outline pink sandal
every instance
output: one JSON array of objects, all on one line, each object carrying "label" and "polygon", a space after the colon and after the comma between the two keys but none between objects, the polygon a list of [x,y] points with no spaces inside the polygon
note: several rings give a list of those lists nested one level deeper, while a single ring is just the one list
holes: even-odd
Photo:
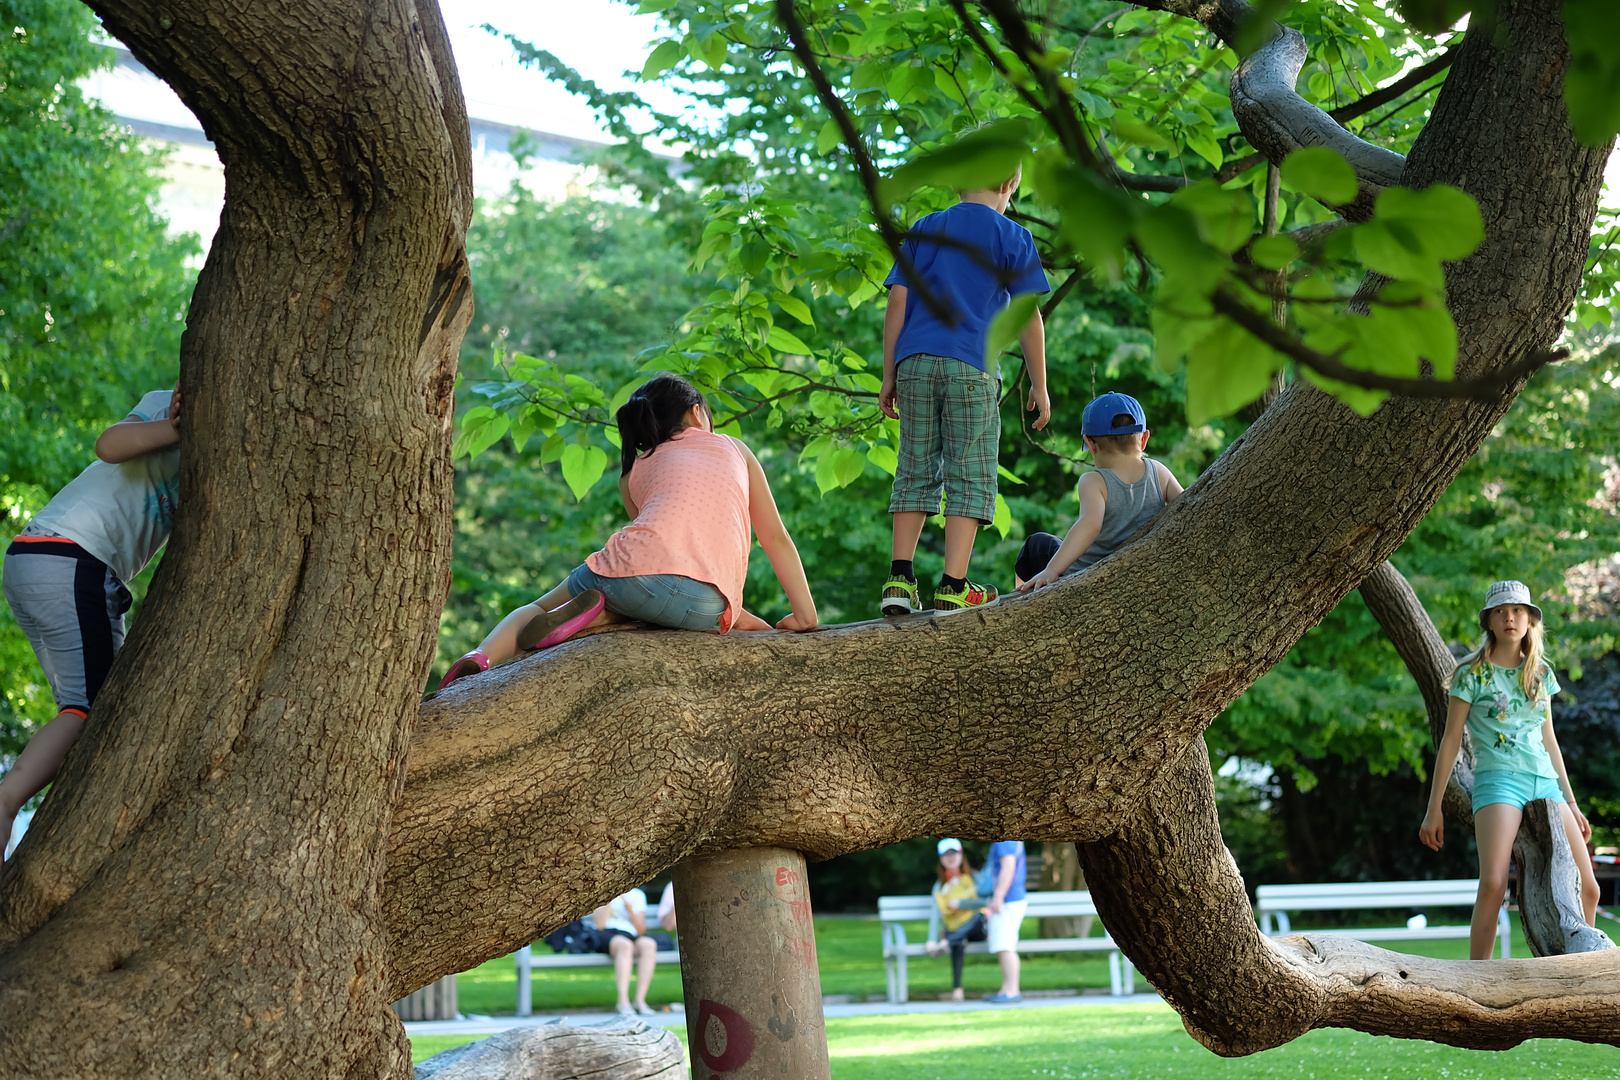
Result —
[{"label": "pink sandal", "polygon": [[466,676],[487,671],[491,662],[487,655],[477,649],[466,654],[450,667],[437,689],[442,691],[456,680]]},{"label": "pink sandal", "polygon": [[605,608],[605,598],[600,591],[592,589],[573,597],[562,606],[550,612],[543,612],[533,618],[517,635],[517,643],[520,650],[530,651],[548,648],[561,643],[589,625]]}]

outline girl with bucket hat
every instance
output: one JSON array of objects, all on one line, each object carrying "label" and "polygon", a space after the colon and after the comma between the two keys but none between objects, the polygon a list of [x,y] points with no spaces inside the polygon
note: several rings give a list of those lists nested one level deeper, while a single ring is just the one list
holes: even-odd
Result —
[{"label": "girl with bucket hat", "polygon": [[1526,803],[1549,798],[1557,804],[1580,875],[1584,918],[1593,925],[1599,893],[1586,844],[1592,829],[1576,804],[1553,728],[1549,701],[1561,689],[1544,655],[1542,615],[1523,582],[1509,580],[1491,584],[1478,619],[1486,637],[1479,647],[1459,662],[1451,680],[1447,723],[1438,752],[1427,813],[1420,829],[1420,841],[1437,852],[1443,844],[1442,797],[1457,759],[1465,727],[1471,737],[1475,755],[1472,800],[1480,873],[1470,941],[1471,959],[1490,959],[1496,931],[1496,916],[1505,895],[1512,848]]}]

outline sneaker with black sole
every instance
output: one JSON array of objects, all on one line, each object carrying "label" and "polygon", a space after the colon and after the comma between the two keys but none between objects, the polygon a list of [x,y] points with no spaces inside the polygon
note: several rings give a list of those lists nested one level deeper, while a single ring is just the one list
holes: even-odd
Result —
[{"label": "sneaker with black sole", "polygon": [[977,584],[968,580],[960,590],[935,589],[934,598],[934,610],[941,612],[955,611],[987,604],[997,599],[999,594],[994,586]]},{"label": "sneaker with black sole", "polygon": [[880,607],[883,615],[887,617],[904,616],[922,611],[916,581],[897,575],[891,575],[884,586],[881,596]]}]

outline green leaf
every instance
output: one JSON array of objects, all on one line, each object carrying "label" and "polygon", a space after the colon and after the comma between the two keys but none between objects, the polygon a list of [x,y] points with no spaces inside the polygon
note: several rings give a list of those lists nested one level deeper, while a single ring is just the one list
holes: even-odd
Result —
[{"label": "green leaf", "polygon": [[1116,137],[1123,141],[1161,151],[1170,151],[1174,149],[1172,141],[1146,123],[1123,117],[1116,117],[1113,127]]},{"label": "green leaf", "polygon": [[867,459],[886,473],[892,476],[896,473],[898,465],[897,453],[894,447],[883,444],[877,444],[869,447],[866,453]]},{"label": "green leaf", "polygon": [[1475,0],[1396,0],[1396,6],[1403,18],[1417,29],[1429,34],[1439,34],[1454,25],[1475,6]]},{"label": "green leaf", "polygon": [[980,189],[999,185],[1012,177],[1033,142],[1033,130],[1029,121],[1021,117],[997,122],[968,134],[954,142],[930,151],[902,166],[880,183],[879,199],[887,206],[902,201],[919,186],[927,185],[958,190]]},{"label": "green leaf", "polygon": [[1400,222],[1415,233],[1425,251],[1440,259],[1450,261],[1464,258],[1475,250],[1484,238],[1483,222],[1477,203],[1470,195],[1450,185],[1436,184],[1419,191],[1401,187],[1388,188],[1380,194],[1375,205],[1375,218],[1388,222]]},{"label": "green leaf", "polygon": [[809,356],[812,350],[798,337],[780,326],[772,326],[767,341],[770,347],[780,352]]},{"label": "green leaf", "polygon": [[522,410],[511,422],[511,433],[514,449],[521,454],[529,439],[540,426],[543,410],[532,406]]},{"label": "green leaf", "polygon": [[836,452],[830,449],[819,456],[815,473],[816,480],[819,492],[823,495],[840,486],[835,468]]},{"label": "green leaf", "polygon": [[1337,206],[1353,202],[1358,192],[1358,183],[1354,170],[1344,158],[1336,152],[1325,147],[1308,147],[1291,153],[1281,165],[1281,179],[1292,189],[1315,198],[1326,205]]},{"label": "green leaf", "polygon": [[1013,525],[1010,510],[1003,496],[998,493],[995,500],[992,527],[996,529],[1004,540]]},{"label": "green leaf", "polygon": [[1261,396],[1267,388],[1274,373],[1283,367],[1285,358],[1232,322],[1221,319],[1212,331],[1189,350],[1186,389],[1186,407],[1189,426],[1197,426],[1215,417],[1228,415]]},{"label": "green leaf", "polygon": [[1019,339],[1038,307],[1038,294],[1028,293],[1016,297],[993,319],[987,332],[986,370],[994,371],[996,362],[1001,353]]},{"label": "green leaf", "polygon": [[649,56],[641,73],[642,81],[652,81],[677,64],[686,54],[686,48],[680,41],[666,40],[657,46]]},{"label": "green leaf", "polygon": [[860,477],[864,469],[866,457],[861,451],[852,446],[843,446],[834,451],[830,456],[833,462],[834,474],[840,487],[846,487]]},{"label": "green leaf", "polygon": [[577,443],[569,443],[561,451],[561,472],[577,501],[581,501],[604,473],[608,460],[606,453],[601,448],[594,446],[585,447]]},{"label": "green leaf", "polygon": [[826,155],[842,142],[842,133],[835,119],[828,119],[821,129],[817,137],[816,146],[818,154]]},{"label": "green leaf", "polygon": [[999,477],[1013,484],[1022,486],[1026,484],[1025,480],[1019,477],[1004,466],[998,465],[998,473]]},{"label": "green leaf", "polygon": [[743,245],[739,255],[740,260],[743,271],[751,276],[759,276],[766,267],[770,255],[771,249],[768,244],[758,241],[752,241]]},{"label": "green leaf", "polygon": [[785,313],[793,317],[802,324],[814,327],[813,316],[808,305],[793,295],[786,293],[778,293],[775,298],[777,304]]},{"label": "green leaf", "polygon": [[1275,270],[1285,268],[1299,256],[1299,250],[1295,241],[1284,235],[1273,235],[1256,239],[1250,249],[1250,257],[1258,265],[1266,269]]},{"label": "green leaf", "polygon": [[1589,146],[1604,147],[1620,132],[1620,6],[1612,0],[1564,0],[1561,13],[1568,37],[1570,61],[1564,75],[1564,93],[1572,125],[1579,140]]},{"label": "green leaf", "polygon": [[1254,209],[1249,197],[1243,190],[1224,190],[1212,181],[1204,181],[1179,191],[1171,198],[1170,203],[1191,213],[1197,219],[1199,236],[1220,252],[1229,254],[1241,248],[1254,233]]},{"label": "green leaf", "polygon": [[1058,207],[1061,213],[1060,229],[1063,240],[1074,247],[1089,266],[1100,269],[1112,280],[1118,280],[1123,267],[1124,243],[1140,211],[1140,204],[1115,185],[1105,184],[1093,172],[1076,167],[1056,148],[1049,148],[1036,155],[1033,172],[1036,190],[1042,201]]}]

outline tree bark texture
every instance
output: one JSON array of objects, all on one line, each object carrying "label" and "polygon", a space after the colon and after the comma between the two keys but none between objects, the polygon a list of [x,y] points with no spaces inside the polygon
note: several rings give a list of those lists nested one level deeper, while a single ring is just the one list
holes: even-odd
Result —
[{"label": "tree bark texture", "polygon": [[[1112,559],[1033,597],[1008,598],[987,610],[838,628],[799,637],[652,633],[607,635],[465,681],[424,707],[406,789],[395,815],[385,896],[396,993],[510,950],[691,853],[770,844],[822,857],[929,833],[1107,845],[1108,865],[1081,859],[1110,931],[1209,1045],[1230,1053],[1260,1049],[1325,1023],[1495,1047],[1537,1035],[1613,1039],[1614,959],[1573,957],[1493,967],[1415,960],[1331,938],[1290,949],[1261,940],[1213,819],[1212,786],[1198,738],[1211,719],[1396,550],[1512,402],[1395,399],[1364,420],[1305,383],[1294,383],[1203,477]],[[1565,48],[1555,0],[1504,3],[1501,36],[1470,35],[1403,177],[1406,183],[1454,182],[1480,201],[1487,241],[1448,273],[1464,375],[1495,370],[1555,341],[1580,279],[1606,155],[1572,139],[1560,94]],[[1593,976],[1569,1001],[1604,1023],[1571,1024],[1549,986]],[[1194,792],[1211,807],[1198,828],[1142,809],[1186,804]],[[1174,839],[1179,859],[1157,859],[1139,850]],[[977,693],[949,692],[960,672],[972,672]],[[1388,968],[1373,988],[1361,976]]]},{"label": "tree bark texture", "polygon": [[408,1077],[409,1048],[391,1012],[379,889],[389,820],[449,578],[451,392],[460,337],[472,313],[463,240],[471,206],[468,135],[460,88],[437,6],[398,0],[241,6],[210,0],[95,0],[104,24],[195,111],[226,165],[226,206],[191,306],[182,346],[182,502],[172,539],[141,616],[32,830],[0,875],[0,1075],[40,1077],[285,1075],[307,1077]]}]

